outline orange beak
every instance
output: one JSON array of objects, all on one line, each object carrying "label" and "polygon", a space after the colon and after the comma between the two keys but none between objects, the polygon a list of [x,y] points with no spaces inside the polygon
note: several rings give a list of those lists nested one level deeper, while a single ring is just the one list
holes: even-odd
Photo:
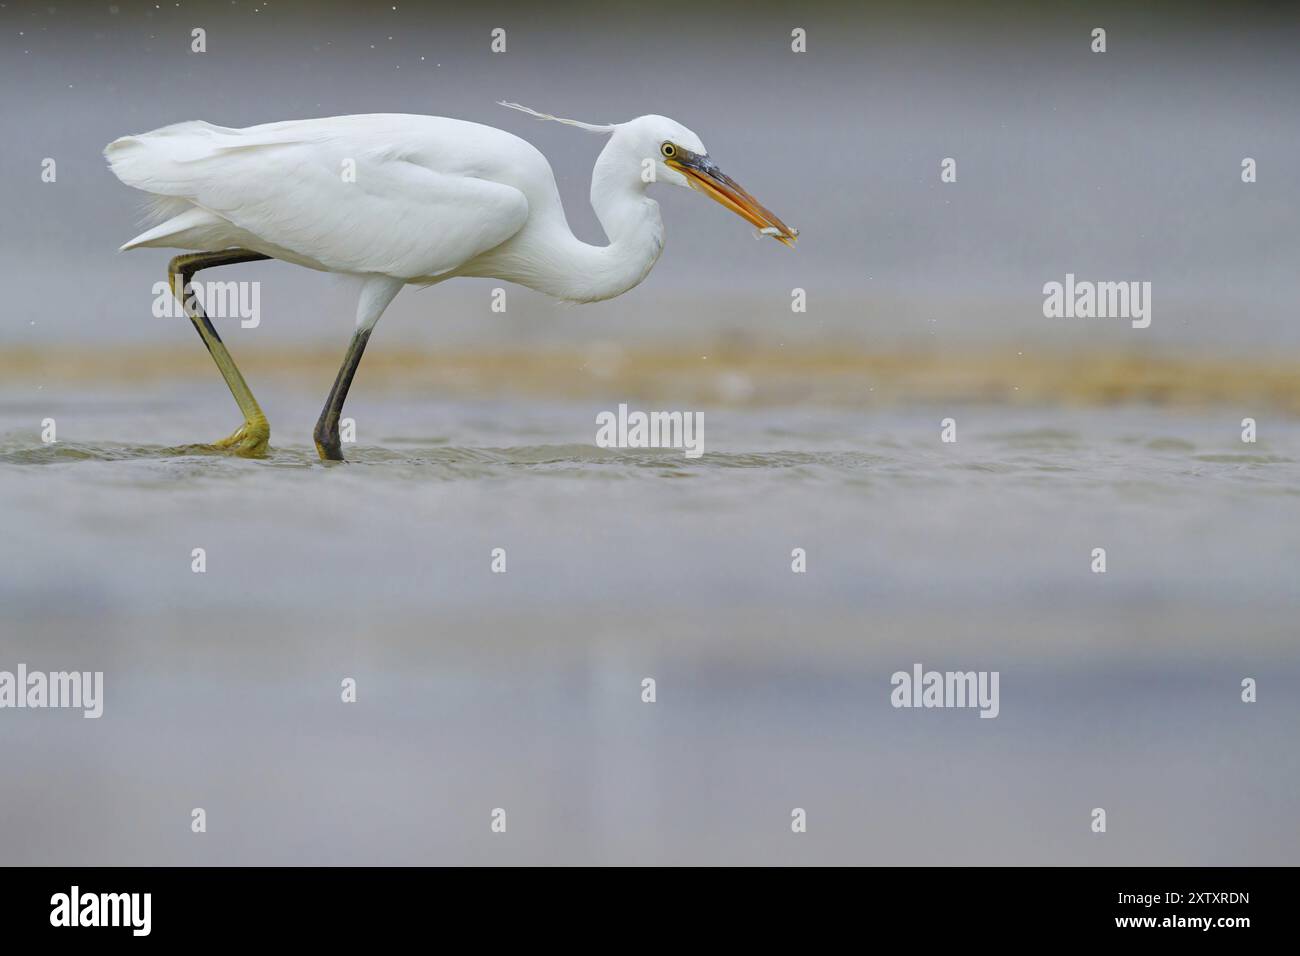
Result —
[{"label": "orange beak", "polygon": [[678,156],[664,160],[666,165],[684,175],[691,187],[705,194],[752,224],[765,234],[792,248],[800,232],[787,226],[737,183],[719,169],[709,157],[678,148]]}]

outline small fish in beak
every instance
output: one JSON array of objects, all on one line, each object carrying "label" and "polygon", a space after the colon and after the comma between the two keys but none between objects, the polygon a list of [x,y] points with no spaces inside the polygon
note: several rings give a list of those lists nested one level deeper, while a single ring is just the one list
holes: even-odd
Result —
[{"label": "small fish in beak", "polygon": [[666,165],[682,173],[693,188],[706,194],[756,227],[761,235],[770,236],[792,248],[799,233],[786,225],[718,167],[708,156],[694,153],[679,147],[674,157],[665,159]]}]

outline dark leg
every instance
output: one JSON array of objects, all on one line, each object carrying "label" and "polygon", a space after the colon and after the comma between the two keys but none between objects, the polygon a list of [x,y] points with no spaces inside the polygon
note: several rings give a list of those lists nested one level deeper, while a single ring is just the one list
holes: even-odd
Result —
[{"label": "dark leg", "polygon": [[230,249],[217,252],[205,252],[176,256],[169,265],[169,288],[176,294],[214,360],[244,416],[244,424],[227,438],[211,446],[243,456],[259,456],[265,453],[269,439],[269,423],[211,322],[196,302],[186,307],[186,291],[194,275],[202,269],[271,258],[262,254],[242,249]]},{"label": "dark leg", "polygon": [[324,461],[343,461],[339,436],[339,418],[354,376],[371,333],[371,328],[359,328],[354,334],[343,362],[314,430],[314,439],[320,458]]}]

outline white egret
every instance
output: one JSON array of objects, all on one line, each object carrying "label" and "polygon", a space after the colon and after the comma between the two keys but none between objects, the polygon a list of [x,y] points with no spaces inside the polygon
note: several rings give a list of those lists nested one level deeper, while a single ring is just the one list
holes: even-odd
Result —
[{"label": "white egret", "polygon": [[[170,261],[169,288],[184,291],[200,269],[267,258],[363,278],[354,336],[313,434],[321,460],[341,460],[339,416],[367,341],[381,314],[405,284],[430,285],[458,276],[490,277],[513,282],[564,300],[591,303],[620,295],[645,279],[662,251],[664,236],[658,204],[645,194],[651,181],[698,189],[787,246],[798,235],[713,164],[697,134],[667,117],[646,115],[621,124],[595,125],[542,114],[516,104],[500,104],[610,137],[593,170],[590,201],[610,242],[598,247],[577,240],[567,225],[552,169],[543,155],[524,139],[488,126],[449,118],[394,114],[357,115],[273,123],[236,130],[194,120],[115,140],[104,151],[113,173],[126,184],[151,194],[165,220],[122,246],[195,249]],[[182,302],[244,414],[244,425],[214,447],[245,455],[264,454],[269,438],[268,421],[209,319],[190,295]]]}]

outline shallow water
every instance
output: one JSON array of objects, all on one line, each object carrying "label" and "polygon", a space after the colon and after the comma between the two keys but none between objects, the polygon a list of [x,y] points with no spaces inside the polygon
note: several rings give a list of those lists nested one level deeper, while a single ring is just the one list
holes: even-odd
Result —
[{"label": "shallow water", "polygon": [[[65,711],[10,711],[0,725],[0,856],[14,863],[476,862],[1294,863],[1300,670],[1293,624],[1300,539],[1300,423],[1258,412],[1260,441],[1240,442],[1241,409],[929,407],[890,409],[704,407],[705,456],[595,448],[596,402],[353,399],[359,437],[345,465],[321,466],[309,442],[316,402],[294,392],[262,396],[276,430],[264,461],[168,450],[221,435],[237,424],[227,404],[178,386],[138,397],[125,390],[0,393],[0,635],[0,668],[104,670],[105,717],[91,722]],[[892,709],[889,675],[912,666],[1001,671],[1001,714]],[[792,806],[808,809],[809,832],[794,840],[788,822]],[[508,838],[489,833],[492,808],[508,809]],[[357,678],[359,703],[339,703],[340,679]],[[1109,833],[1089,833],[1089,812],[1107,807]],[[193,806],[208,810],[209,833],[189,833]],[[1259,703],[1240,703],[1240,680],[1259,680]],[[939,421],[957,419],[958,443],[939,443]],[[58,444],[38,440],[44,416],[58,421]],[[1091,573],[1092,548],[1107,548],[1107,573]],[[790,572],[794,547],[807,550],[807,574]],[[642,678],[657,680],[657,703],[641,703]],[[507,573],[490,572],[492,549],[506,549]],[[207,573],[191,573],[193,548],[206,549]]]}]

